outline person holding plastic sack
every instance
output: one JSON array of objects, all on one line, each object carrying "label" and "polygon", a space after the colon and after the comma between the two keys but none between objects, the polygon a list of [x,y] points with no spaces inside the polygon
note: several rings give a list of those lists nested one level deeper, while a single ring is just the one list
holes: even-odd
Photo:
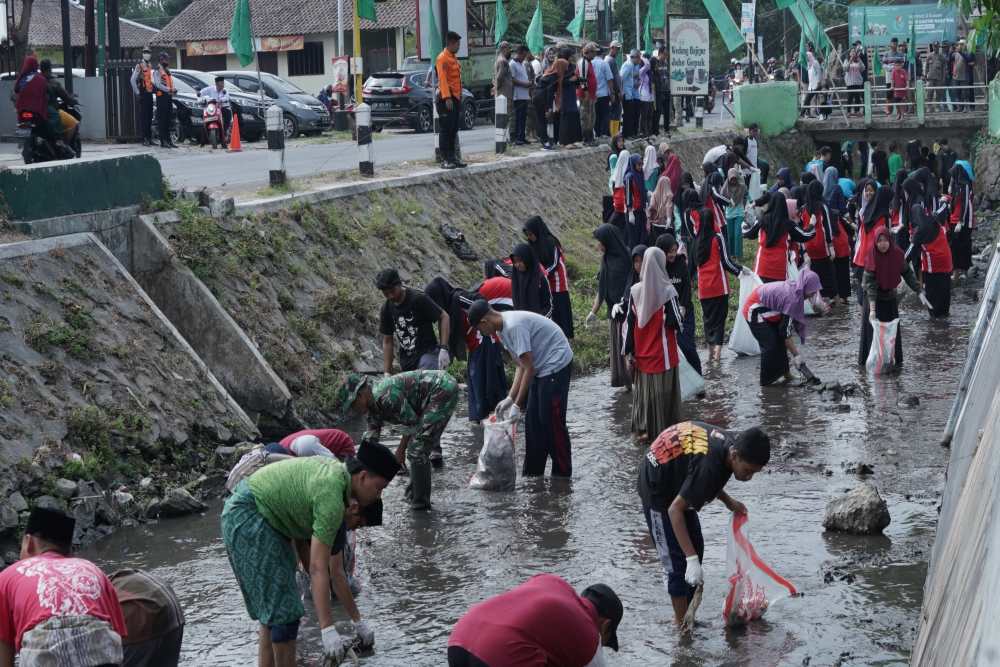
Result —
[{"label": "person holding plastic sack", "polygon": [[949,226],[949,235],[954,267],[954,278],[958,279],[960,275],[965,274],[972,265],[972,230],[975,226],[971,172],[965,169],[962,163],[969,164],[964,161],[957,161],[950,171],[949,193],[950,197]]},{"label": "person holding plastic sack", "polygon": [[[469,322],[466,314],[463,310],[462,324],[469,353],[467,372],[467,382],[469,413],[470,422],[477,423],[487,418],[493,411],[496,406],[507,394],[508,388],[501,345],[496,337],[484,337]],[[512,309],[512,284],[510,279],[502,276],[496,276],[485,280],[476,287],[470,303],[483,298],[495,309],[499,311]]]},{"label": "person holding plastic sack", "polygon": [[698,212],[698,230],[694,245],[695,258],[698,265],[698,291],[703,313],[703,330],[709,349],[709,361],[720,361],[724,339],[730,287],[726,272],[738,275],[748,270],[731,260],[728,253],[725,240],[714,224],[715,209],[706,206]]},{"label": "person holding plastic sack", "polygon": [[944,226],[938,222],[938,218],[945,220],[948,213],[946,205],[939,209],[933,216],[926,213],[922,204],[917,204],[911,207],[911,219],[914,229],[911,245],[906,252],[906,259],[911,262],[919,251],[919,257],[923,292],[922,299],[932,317],[942,318],[949,316],[951,296],[951,277],[953,266],[951,251]]},{"label": "person holding plastic sack", "polygon": [[[866,366],[874,335],[872,319],[885,324],[900,320],[896,290],[902,279],[915,292],[920,293],[920,287],[911,265],[904,260],[904,254],[892,240],[890,232],[886,227],[880,227],[876,233],[875,240],[866,263],[862,281],[864,298],[861,310],[861,330],[858,363]],[[900,365],[903,361],[903,354],[901,330],[897,327],[895,340],[893,365]]]},{"label": "person holding plastic sack", "polygon": [[804,230],[795,224],[789,213],[789,203],[784,192],[773,192],[763,196],[754,202],[756,216],[752,223],[743,225],[743,237],[751,239],[756,238],[758,242],[758,249],[753,272],[765,283],[786,280],[787,274],[789,241],[803,243],[807,242],[815,236],[815,229]]},{"label": "person holding plastic sack", "polygon": [[659,434],[650,446],[640,465],[637,485],[647,526],[655,545],[677,624],[681,624],[696,589],[703,584],[704,577],[701,562],[704,555],[704,543],[698,513],[705,504],[717,499],[732,512],[743,515],[747,513],[746,507],[726,493],[724,488],[731,476],[742,482],[748,481],[768,463],[770,455],[770,438],[759,428],[755,427],[739,432],[728,431],[704,422],[686,421],[674,425]]},{"label": "person holding plastic sack", "polygon": [[800,213],[803,229],[815,231],[814,237],[804,244],[805,251],[810,260],[810,267],[820,278],[822,287],[821,293],[826,299],[836,296],[837,290],[833,264],[834,253],[832,244],[833,234],[831,214],[823,198],[823,183],[814,179],[805,189],[805,204]]},{"label": "person holding plastic sack", "polygon": [[578,594],[568,582],[553,574],[538,574],[512,589],[473,605],[456,623],[447,642],[447,667],[522,667],[546,665],[558,665],[562,667],[601,667],[605,666],[604,647],[619,650],[617,631],[624,613],[623,606],[616,593],[604,584],[593,584]]},{"label": "person holding plastic sack", "polygon": [[598,287],[592,307],[585,320],[585,327],[591,326],[602,303],[606,304],[609,318],[610,342],[609,350],[612,388],[624,386],[631,391],[632,378],[622,353],[622,336],[620,322],[616,322],[611,312],[619,302],[624,290],[631,285],[630,279],[632,270],[630,255],[625,239],[623,231],[611,224],[602,224],[593,233],[602,256],[601,265],[598,277]]},{"label": "person holding plastic sack", "polygon": [[639,442],[648,442],[651,436],[680,421],[681,407],[681,393],[678,370],[679,353],[676,341],[681,316],[677,299],[678,295],[666,272],[666,260],[662,251],[656,247],[647,249],[643,258],[640,279],[631,289],[629,310],[627,314],[624,352],[633,371],[635,386],[632,405],[631,431]]},{"label": "person holding plastic sack", "polygon": [[681,315],[681,325],[677,338],[677,344],[687,361],[698,374],[702,375],[702,367],[695,340],[695,319],[692,298],[691,276],[687,261],[687,257],[679,252],[679,243],[673,235],[669,234],[660,237],[657,241],[656,245],[665,255],[667,275],[678,294],[677,300]]},{"label": "person holding plastic sack", "polygon": [[767,386],[783,378],[787,381],[792,379],[789,364],[789,352],[794,366],[799,367],[803,364],[792,334],[797,333],[801,343],[806,341],[807,323],[805,308],[805,301],[809,300],[815,309],[825,313],[827,308],[820,295],[821,283],[817,274],[807,268],[803,268],[795,280],[763,284],[753,290],[743,307],[741,314],[750,326],[751,331],[757,340],[761,350],[760,369],[760,386]]},{"label": "person holding plastic sack", "polygon": [[888,187],[879,187],[876,181],[869,179],[863,179],[859,185],[859,191],[860,203],[858,211],[858,235],[854,255],[852,261],[855,273],[854,281],[858,291],[857,299],[860,305],[863,301],[863,292],[862,281],[864,269],[876,236],[880,228],[891,229],[891,203],[894,195]]},{"label": "person holding plastic sack", "polygon": [[534,313],[519,311],[499,313],[492,309],[486,301],[479,300],[470,307],[468,315],[470,324],[477,327],[483,336],[497,335],[517,366],[512,386],[508,395],[497,407],[495,413],[498,420],[515,419],[523,413],[525,421],[525,445],[523,476],[539,476],[544,474],[548,461],[552,459],[552,475],[569,478],[572,474],[571,441],[566,424],[567,404],[572,369],[573,353],[567,338],[555,323]]}]

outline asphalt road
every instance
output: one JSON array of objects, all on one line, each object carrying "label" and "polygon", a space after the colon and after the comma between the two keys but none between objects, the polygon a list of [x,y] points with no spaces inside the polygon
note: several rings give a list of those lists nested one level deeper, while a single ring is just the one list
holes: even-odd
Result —
[{"label": "asphalt road", "polygon": [[[174,187],[248,190],[254,186],[264,187],[267,183],[270,159],[265,141],[244,144],[244,150],[237,154],[189,144],[175,149],[145,148],[135,145],[84,144],[84,156],[110,156],[149,151],[160,160],[165,177]],[[327,172],[355,170],[358,164],[358,147],[355,143],[329,138],[302,138],[291,141],[285,150],[285,169],[290,179],[308,177]],[[434,136],[430,134],[416,134],[409,130],[386,130],[374,136],[376,175],[380,166],[433,159]],[[479,125],[476,129],[459,133],[464,156],[494,151],[494,127]],[[0,144],[0,166],[22,163],[15,144]],[[705,128],[718,128],[732,125],[731,117],[722,120],[718,113],[706,118]]]}]

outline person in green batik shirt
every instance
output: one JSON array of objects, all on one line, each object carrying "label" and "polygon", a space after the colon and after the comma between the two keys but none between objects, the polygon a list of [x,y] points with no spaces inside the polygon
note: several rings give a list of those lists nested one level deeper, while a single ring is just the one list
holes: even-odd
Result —
[{"label": "person in green batik shirt", "polygon": [[395,424],[402,427],[403,434],[396,452],[397,461],[402,465],[405,457],[410,467],[410,482],[407,486],[406,495],[412,509],[427,510],[431,509],[431,449],[437,444],[455,409],[458,398],[458,382],[445,371],[419,370],[401,373],[375,381],[356,373],[350,374],[337,389],[336,402],[342,415],[352,412],[358,415],[368,415],[368,428],[362,438],[362,443],[378,442],[384,424]]}]

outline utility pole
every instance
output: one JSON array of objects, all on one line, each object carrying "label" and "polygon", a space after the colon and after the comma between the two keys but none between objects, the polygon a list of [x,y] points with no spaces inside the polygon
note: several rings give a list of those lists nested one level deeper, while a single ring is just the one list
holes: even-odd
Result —
[{"label": "utility pole", "polygon": [[640,11],[639,0],[635,0],[635,27],[636,35],[635,37],[636,49],[641,51],[641,34]]},{"label": "utility pole", "polygon": [[787,14],[789,10],[787,9],[780,9],[782,16],[782,35],[783,59],[781,65],[783,70],[787,66],[788,60],[787,30]]},{"label": "utility pole", "polygon": [[363,100],[363,76],[362,72],[363,66],[363,60],[361,56],[361,36],[360,17],[358,7],[358,0],[354,0],[353,5],[354,14],[353,19],[353,52],[355,68],[354,81],[354,91],[356,103],[360,104]]},{"label": "utility pole", "polygon": [[97,36],[97,62],[99,75],[105,74],[105,54],[106,32],[106,17],[105,0],[96,0],[97,4],[97,14],[96,18]]}]

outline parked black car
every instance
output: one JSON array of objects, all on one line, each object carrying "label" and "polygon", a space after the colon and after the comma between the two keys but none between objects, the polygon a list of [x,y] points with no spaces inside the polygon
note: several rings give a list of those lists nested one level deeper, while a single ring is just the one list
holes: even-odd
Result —
[{"label": "parked black car", "polygon": [[[315,97],[306,93],[292,83],[273,74],[261,73],[261,81],[263,85],[266,105],[277,104],[283,111],[284,132],[286,138],[292,138],[300,133],[309,134],[318,134],[330,127],[331,117],[325,105]],[[214,76],[219,74],[245,92],[255,95],[259,93],[258,76],[256,72],[240,70],[236,71],[218,71],[209,73]]]},{"label": "parked black car", "polygon": [[[230,95],[230,103],[234,113],[239,113],[239,119],[241,139],[248,141],[256,141],[260,139],[266,130],[266,110],[271,101],[265,99],[264,103],[260,102],[258,96],[246,93],[232,83],[226,82],[226,87]],[[189,85],[197,93],[206,87],[214,87],[215,76],[202,71],[181,69],[175,69],[171,71],[175,80],[180,80]]]},{"label": "parked black car", "polygon": [[[375,73],[365,81],[363,91],[364,101],[372,107],[372,126],[375,131],[381,130],[383,126],[394,125],[408,125],[417,132],[429,132],[433,130],[433,105],[435,90],[426,84],[428,73],[426,69],[422,71],[392,71]],[[461,129],[472,129],[475,125],[477,113],[476,103],[472,93],[463,87]]]}]

